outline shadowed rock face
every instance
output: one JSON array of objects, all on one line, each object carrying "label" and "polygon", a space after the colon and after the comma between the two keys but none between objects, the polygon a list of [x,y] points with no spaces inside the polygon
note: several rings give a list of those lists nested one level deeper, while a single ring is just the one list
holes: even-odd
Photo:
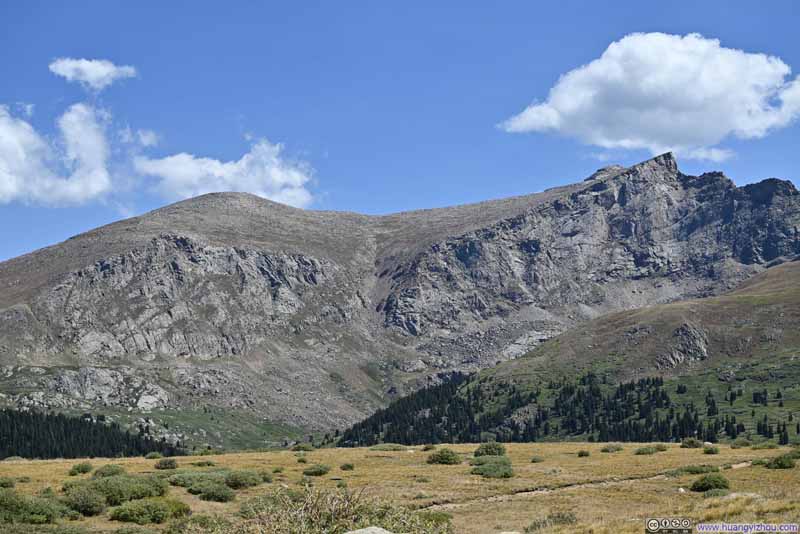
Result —
[{"label": "shadowed rock face", "polygon": [[[58,245],[0,264],[0,387],[7,403],[35,406],[177,408],[210,404],[253,411],[265,417],[317,429],[337,427],[362,417],[395,394],[417,386],[421,378],[452,370],[472,370],[517,356],[570,327],[607,312],[723,292],[778,258],[800,253],[800,196],[790,182],[773,179],[739,188],[720,173],[684,176],[669,153],[627,169],[618,166],[602,169],[584,181],[538,194],[465,206],[374,217],[355,214],[298,210],[249,195],[232,193],[205,195],[83,234]],[[665,367],[699,355],[701,342],[689,327],[679,336],[687,345],[663,357]]]}]

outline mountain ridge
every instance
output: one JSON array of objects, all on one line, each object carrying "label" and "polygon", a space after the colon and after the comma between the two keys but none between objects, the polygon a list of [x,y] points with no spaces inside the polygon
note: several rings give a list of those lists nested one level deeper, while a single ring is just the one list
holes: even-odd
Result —
[{"label": "mountain ridge", "polygon": [[473,371],[522,355],[557,334],[606,313],[657,303],[718,294],[734,287],[779,258],[800,253],[800,195],[790,182],[771,180],[739,187],[721,173],[681,174],[672,154],[664,154],[628,168],[608,167],[579,182],[538,193],[461,206],[379,215],[300,210],[241,193],[215,193],[181,202],[73,237],[62,243],[0,263],[0,366],[7,371],[0,382],[1,401],[14,406],[142,411],[228,409],[245,410],[270,420],[311,429],[326,429],[355,421],[394,397],[451,371]]}]

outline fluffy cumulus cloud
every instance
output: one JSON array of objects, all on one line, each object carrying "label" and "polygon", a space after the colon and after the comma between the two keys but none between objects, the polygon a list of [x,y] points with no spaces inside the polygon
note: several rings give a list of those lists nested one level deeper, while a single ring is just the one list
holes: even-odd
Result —
[{"label": "fluffy cumulus cloud", "polygon": [[50,72],[63,77],[69,81],[76,81],[88,89],[98,92],[113,84],[116,80],[135,77],[137,73],[133,66],[118,66],[108,60],[90,59],[58,58],[49,65]]},{"label": "fluffy cumulus cloud", "polygon": [[104,195],[110,190],[112,183],[107,167],[110,150],[104,134],[109,115],[86,104],[80,103],[71,106],[57,121],[58,139],[52,143],[44,138],[24,119],[13,116],[7,107],[0,106],[0,204],[16,200],[49,204],[76,204]]},{"label": "fluffy cumulus cloud", "polygon": [[761,138],[772,130],[787,126],[800,115],[800,78],[791,79],[791,69],[780,58],[723,47],[718,40],[705,38],[697,33],[681,36],[658,33],[638,33],[629,35],[611,44],[598,59],[564,74],[551,89],[545,101],[531,104],[524,111],[502,123],[501,127],[510,132],[556,132],[605,149],[646,149],[655,154],[671,150],[686,157],[719,161],[729,157],[733,152],[718,145],[731,136],[742,139]]},{"label": "fluffy cumulus cloud", "polygon": [[283,203],[299,207],[309,206],[313,198],[307,187],[313,173],[307,164],[287,160],[282,154],[283,147],[263,139],[254,143],[246,154],[236,161],[224,161],[182,153],[158,159],[137,157],[134,162],[135,169],[140,173],[157,178],[156,190],[163,196],[170,199],[180,199],[217,191],[231,191],[248,192]]}]

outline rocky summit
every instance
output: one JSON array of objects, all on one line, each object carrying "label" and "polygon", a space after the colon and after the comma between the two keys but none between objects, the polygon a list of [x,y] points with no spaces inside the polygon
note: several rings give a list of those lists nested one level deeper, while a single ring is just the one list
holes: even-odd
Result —
[{"label": "rocky summit", "polygon": [[[575,184],[525,196],[470,205],[378,216],[295,209],[247,194],[223,193],[204,195],[88,232],[0,265],[0,401],[11,406],[140,413],[206,409],[233,410],[309,430],[326,430],[357,421],[392,398],[454,371],[472,371],[520,356],[553,336],[609,312],[723,293],[780,259],[800,254],[800,194],[790,182],[774,179],[739,187],[721,173],[683,175],[670,153],[630,167],[608,167]],[[685,342],[702,348],[702,335],[686,327]],[[664,354],[664,367],[682,355]]]}]

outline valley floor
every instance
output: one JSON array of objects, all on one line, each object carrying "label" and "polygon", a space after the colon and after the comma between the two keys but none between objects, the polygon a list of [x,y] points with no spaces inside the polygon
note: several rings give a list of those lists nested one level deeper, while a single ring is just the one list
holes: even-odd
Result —
[{"label": "valley floor", "polygon": [[[516,476],[509,479],[487,479],[472,474],[468,461],[476,445],[446,445],[465,457],[460,465],[431,465],[425,462],[430,453],[417,446],[398,450],[354,449],[319,449],[303,453],[286,451],[227,454],[203,457],[177,457],[178,469],[202,470],[192,463],[205,458],[215,462],[214,468],[280,470],[271,483],[237,491],[235,501],[224,503],[202,501],[179,486],[170,487],[169,496],[187,503],[195,514],[221,514],[235,518],[243,501],[283,485],[293,487],[311,480],[315,487],[333,487],[343,481],[352,489],[415,508],[451,513],[456,534],[484,534],[504,532],[522,532],[533,523],[547,518],[576,516],[572,524],[545,524],[535,532],[643,533],[646,517],[685,517],[697,522],[729,522],[800,523],[800,466],[790,469],[768,469],[751,461],[784,455],[789,449],[734,449],[726,444],[719,445],[719,454],[704,454],[703,449],[685,449],[676,444],[668,444],[665,451],[649,455],[634,454],[643,444],[626,443],[618,453],[601,453],[604,444],[576,443],[534,443],[526,444],[505,444]],[[76,460],[0,462],[0,476],[17,478],[16,491],[32,495],[49,486],[57,490],[70,478],[67,473]],[[730,495],[709,498],[688,489],[702,475],[676,474],[675,469],[700,465],[718,466],[722,475],[730,481]],[[119,463],[130,473],[154,473],[155,460],[136,459],[90,460],[95,467],[108,463]],[[78,522],[87,530],[112,532],[123,525],[109,520],[108,513]],[[316,463],[331,466],[329,474],[311,478],[303,476],[303,470]],[[353,470],[341,470],[340,465],[353,463]],[[580,450],[589,451],[589,456],[578,456]]]}]

